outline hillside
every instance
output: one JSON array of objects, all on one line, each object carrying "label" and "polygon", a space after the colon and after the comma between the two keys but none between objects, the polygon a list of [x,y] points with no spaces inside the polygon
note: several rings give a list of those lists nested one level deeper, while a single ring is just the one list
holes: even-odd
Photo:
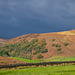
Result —
[{"label": "hillside", "polygon": [[[58,32],[50,33],[36,34],[30,34],[24,35],[14,38],[9,41],[7,45],[0,47],[1,53],[3,49],[5,52],[4,56],[9,56],[20,57],[30,59],[36,60],[34,59],[41,59],[39,58],[44,59],[49,58],[53,56],[59,56],[57,55],[62,56],[75,56],[75,30],[71,30],[71,31]],[[5,55],[6,54],[8,55]]]},{"label": "hillside", "polygon": [[0,55],[0,65],[5,65],[12,64],[25,63],[25,62],[19,60],[6,57],[1,57]]},{"label": "hillside", "polygon": [[0,46],[4,46],[2,45],[7,43],[7,40],[0,38]]}]

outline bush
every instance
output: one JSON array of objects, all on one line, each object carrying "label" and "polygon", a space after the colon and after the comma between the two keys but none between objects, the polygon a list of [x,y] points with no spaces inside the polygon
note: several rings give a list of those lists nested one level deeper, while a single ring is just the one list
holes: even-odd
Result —
[{"label": "bush", "polygon": [[41,50],[41,53],[45,53],[48,52],[47,48],[45,48]]},{"label": "bush", "polygon": [[21,39],[21,37],[18,37],[18,39]]},{"label": "bush", "polygon": [[9,56],[8,52],[4,50],[0,50],[0,56]]},{"label": "bush", "polygon": [[65,47],[66,46],[69,44],[66,42],[63,43]]},{"label": "bush", "polygon": [[35,46],[35,50],[40,49],[42,48],[39,46]]},{"label": "bush", "polygon": [[56,43],[55,47],[61,47],[61,45],[57,44]]},{"label": "bush", "polygon": [[52,41],[55,41],[55,39],[52,39]]},{"label": "bush", "polygon": [[38,54],[37,57],[39,59],[44,57],[40,54]]},{"label": "bush", "polygon": [[38,40],[38,39],[36,38],[32,40],[31,42],[32,44],[39,41]]},{"label": "bush", "polygon": [[62,50],[59,46],[57,50],[57,51],[61,51]]},{"label": "bush", "polygon": [[56,46],[54,45],[56,44],[52,44],[52,47]]},{"label": "bush", "polygon": [[31,52],[33,50],[28,47],[27,50],[29,52]]},{"label": "bush", "polygon": [[32,55],[30,53],[28,56],[27,54],[27,59],[31,59],[32,57]]},{"label": "bush", "polygon": [[41,42],[45,42],[45,39],[42,39]]},{"label": "bush", "polygon": [[40,53],[40,49],[38,49],[37,48],[36,53]]},{"label": "bush", "polygon": [[34,53],[33,51],[33,55],[36,55],[37,54],[36,50]]},{"label": "bush", "polygon": [[22,58],[27,59],[27,55],[26,54],[21,57]]},{"label": "bush", "polygon": [[41,42],[41,47],[43,47],[47,44],[45,42]]}]

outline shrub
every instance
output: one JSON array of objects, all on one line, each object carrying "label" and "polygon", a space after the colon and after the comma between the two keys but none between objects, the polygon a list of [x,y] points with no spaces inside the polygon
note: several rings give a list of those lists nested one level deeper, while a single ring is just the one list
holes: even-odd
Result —
[{"label": "shrub", "polygon": [[6,64],[6,62],[1,61],[0,63]]},{"label": "shrub", "polygon": [[41,42],[41,47],[43,47],[47,44],[45,42]]},{"label": "shrub", "polygon": [[13,63],[16,63],[16,61],[13,61]]},{"label": "shrub", "polygon": [[0,56],[9,56],[8,52],[4,50],[0,50]]},{"label": "shrub", "polygon": [[59,46],[57,50],[57,51],[61,51],[62,50]]},{"label": "shrub", "polygon": [[44,57],[40,54],[38,54],[37,57],[39,59]]},{"label": "shrub", "polygon": [[52,39],[52,41],[55,41],[55,39]]},{"label": "shrub", "polygon": [[61,45],[57,44],[56,43],[55,47],[61,47]]},{"label": "shrub", "polygon": [[56,46],[54,45],[56,44],[52,44],[52,47]]},{"label": "shrub", "polygon": [[42,39],[41,42],[45,42],[45,39]]},{"label": "shrub", "polygon": [[40,53],[40,49],[38,49],[37,48],[36,53]]},{"label": "shrub", "polygon": [[18,39],[21,39],[21,37],[18,37]]},{"label": "shrub", "polygon": [[69,44],[66,42],[63,43],[65,47],[66,46]]},{"label": "shrub", "polygon": [[41,50],[41,53],[45,53],[48,52],[47,48],[45,48]]},{"label": "shrub", "polygon": [[38,41],[38,39],[36,38],[31,41],[31,43],[39,42]]},{"label": "shrub", "polygon": [[37,54],[36,50],[34,53],[33,51],[33,55],[36,55]]},{"label": "shrub", "polygon": [[27,59],[27,55],[26,54],[21,57],[22,58],[23,58]]},{"label": "shrub", "polygon": [[37,54],[39,50],[40,52],[41,47],[39,46],[34,46],[34,48],[33,48],[36,52],[37,50]]},{"label": "shrub", "polygon": [[24,43],[28,43],[28,41],[24,38],[22,42]]},{"label": "shrub", "polygon": [[27,59],[31,59],[32,57],[32,55],[30,53],[28,56],[27,54]]},{"label": "shrub", "polygon": [[33,50],[28,47],[27,50],[29,52],[31,52]]}]

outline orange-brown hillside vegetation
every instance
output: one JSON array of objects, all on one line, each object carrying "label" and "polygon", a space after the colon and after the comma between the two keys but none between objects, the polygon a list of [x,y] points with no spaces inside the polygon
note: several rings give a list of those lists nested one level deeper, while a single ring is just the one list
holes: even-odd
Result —
[{"label": "orange-brown hillside vegetation", "polygon": [[[45,39],[45,40],[47,44],[46,45],[47,50],[48,48],[48,52],[46,53],[41,53],[43,57],[42,59],[48,58],[55,55],[66,56],[74,56],[75,54],[75,30],[70,30],[70,31],[56,32],[50,33],[36,34],[29,34],[21,36],[11,39],[8,43],[9,44],[13,44],[18,43],[22,41],[24,40],[22,39],[25,39],[29,41],[30,41],[35,38],[38,38],[39,40],[39,41],[43,39]],[[34,60],[37,59],[37,53],[36,55],[32,55],[32,59]],[[57,43],[61,49],[58,50],[58,47],[56,47]],[[66,43],[67,43],[67,45],[63,44]]]},{"label": "orange-brown hillside vegetation", "polygon": [[6,42],[8,41],[0,38],[0,46],[4,46],[2,45],[8,43]]},{"label": "orange-brown hillside vegetation", "polygon": [[13,64],[19,64],[17,63],[21,64],[19,63],[25,63],[25,62],[15,59],[14,59],[7,57],[1,57],[0,55],[0,65],[4,65]]}]

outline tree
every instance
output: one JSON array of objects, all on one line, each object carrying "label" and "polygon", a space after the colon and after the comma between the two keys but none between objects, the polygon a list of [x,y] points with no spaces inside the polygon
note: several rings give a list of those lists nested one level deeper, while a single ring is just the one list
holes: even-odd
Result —
[{"label": "tree", "polygon": [[36,55],[37,54],[36,50],[34,53],[33,51],[33,55]]},{"label": "tree", "polygon": [[41,50],[41,53],[45,53],[48,52],[47,48],[45,48]]},{"label": "tree", "polygon": [[0,50],[0,56],[9,56],[8,52],[4,50]]},{"label": "tree", "polygon": [[44,57],[40,54],[38,54],[37,57],[39,59]]}]

